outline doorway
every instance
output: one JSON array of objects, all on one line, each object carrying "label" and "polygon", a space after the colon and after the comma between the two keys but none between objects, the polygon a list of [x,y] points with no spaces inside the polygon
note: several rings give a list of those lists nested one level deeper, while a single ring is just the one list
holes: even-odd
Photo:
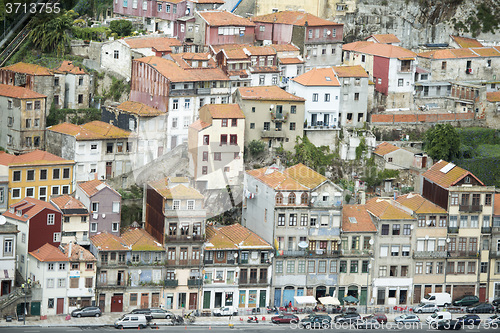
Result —
[{"label": "doorway", "polygon": [[159,307],[159,297],[160,297],[159,293],[152,293],[151,306],[151,307],[155,308]]},{"label": "doorway", "polygon": [[266,290],[261,290],[260,293],[259,303],[259,307],[262,308],[267,306],[266,301]]},{"label": "doorway", "polygon": [[10,294],[11,280],[5,280],[1,282],[1,287],[0,296],[1,296],[5,295]]},{"label": "doorway", "polygon": [[215,308],[219,308],[222,307],[222,292],[215,292],[214,304]]},{"label": "doorway", "polygon": [[57,303],[56,314],[63,314],[64,312],[64,298],[57,298]]},{"label": "doorway", "polygon": [[210,300],[211,292],[209,291],[204,291],[203,298],[203,308],[206,309],[210,309]]},{"label": "doorway", "polygon": [[324,286],[318,286],[316,289],[316,299],[320,298],[321,297],[325,297],[326,295],[326,287]]},{"label": "doorway", "polygon": [[122,312],[123,310],[123,294],[119,294],[121,295],[113,295],[111,298],[111,312]]},{"label": "doorway", "polygon": [[407,302],[407,290],[400,290],[399,295],[399,304],[402,305],[406,304]]},{"label": "doorway", "polygon": [[108,179],[112,177],[112,162],[106,162],[106,179]]},{"label": "doorway", "polygon": [[99,307],[102,313],[103,311],[104,313],[105,307],[105,294],[100,294],[99,297]]},{"label": "doorway", "polygon": [[141,296],[141,307],[142,309],[149,308],[149,293],[142,293]]},{"label": "doorway", "polygon": [[197,298],[198,294],[196,293],[190,293],[189,296],[189,310],[193,310],[197,309]]}]

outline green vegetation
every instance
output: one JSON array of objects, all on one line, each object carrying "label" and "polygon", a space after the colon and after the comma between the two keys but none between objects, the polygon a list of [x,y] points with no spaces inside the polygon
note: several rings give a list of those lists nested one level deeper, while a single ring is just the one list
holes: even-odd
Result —
[{"label": "green vegetation", "polygon": [[121,213],[121,228],[124,229],[131,225],[134,221],[142,221],[142,201],[141,204],[136,203],[128,204],[130,205],[124,204],[122,202]]},{"label": "green vegetation", "polygon": [[385,179],[398,178],[399,176],[399,171],[397,170],[384,169],[384,170],[377,172],[377,168],[375,166],[371,166],[368,170],[366,176],[361,178],[363,182],[365,182],[368,188],[373,189],[378,185],[380,185]]},{"label": "green vegetation", "polygon": [[102,96],[103,102],[108,99],[112,99],[114,101],[118,101],[122,95],[124,93],[130,91],[130,83],[128,83],[124,80],[117,79],[117,78],[112,76],[111,79],[112,79],[112,83],[109,89],[109,91],[104,91]]},{"label": "green vegetation", "polygon": [[429,156],[435,160],[444,159],[442,160],[450,161],[459,156],[460,142],[460,138],[455,128],[449,124],[438,124],[426,131],[424,139],[424,146]]},{"label": "green vegetation", "polygon": [[83,124],[92,121],[101,119],[101,111],[95,108],[77,109],[56,109],[53,104],[50,109],[49,114],[46,119],[47,126],[52,126],[64,122],[68,119],[70,123],[77,124]]},{"label": "green vegetation", "polygon": [[256,157],[260,155],[264,152],[266,146],[264,142],[257,140],[252,140],[248,145],[248,149],[252,157]]},{"label": "green vegetation", "polygon": [[43,52],[55,52],[56,55],[61,56],[68,51],[70,42],[69,31],[71,31],[73,20],[77,13],[71,11],[60,13],[61,14],[37,14],[30,22],[30,26],[32,29],[29,34],[28,37],[33,46]]},{"label": "green vegetation", "polygon": [[119,189],[118,191],[122,197],[122,200],[133,199],[142,199],[143,197],[143,189],[137,185],[135,184],[125,190],[123,189]]},{"label": "green vegetation", "polygon": [[324,175],[327,167],[333,164],[334,160],[338,158],[338,154],[331,152],[329,146],[322,146],[318,147],[311,143],[307,137],[305,136],[296,138],[295,153],[282,150],[282,149],[277,153],[281,156],[288,167],[296,164],[301,163]]},{"label": "green vegetation", "polygon": [[454,24],[454,28],[459,32],[471,33],[474,38],[481,33],[495,33],[500,27],[500,3],[495,0],[485,0],[477,6],[477,10],[466,18],[465,21],[452,21]]},{"label": "green vegetation", "polygon": [[367,147],[365,137],[362,137],[360,140],[360,144],[356,148],[355,152],[356,156],[356,160],[360,161],[362,157],[364,152],[366,151]]},{"label": "green vegetation", "polygon": [[127,20],[116,20],[111,22],[109,27],[110,27],[112,33],[116,33],[119,37],[123,37],[131,35],[133,28],[133,26],[131,22]]},{"label": "green vegetation", "polygon": [[74,38],[85,40],[104,41],[111,32],[110,28],[104,27],[93,27],[95,28],[87,27],[83,27],[73,26],[72,29],[72,33]]}]

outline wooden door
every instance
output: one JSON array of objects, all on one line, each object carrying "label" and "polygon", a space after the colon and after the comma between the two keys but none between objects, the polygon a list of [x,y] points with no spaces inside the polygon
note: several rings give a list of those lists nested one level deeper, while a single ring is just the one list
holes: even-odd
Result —
[{"label": "wooden door", "polygon": [[486,300],[486,286],[480,286],[479,291],[479,302],[485,302]]},{"label": "wooden door", "polygon": [[151,307],[152,306],[154,308],[159,307],[159,293],[152,293]]},{"label": "wooden door", "polygon": [[141,296],[141,308],[149,308],[149,293],[142,293]]},{"label": "wooden door", "polygon": [[57,298],[57,303],[56,314],[63,314],[64,310],[64,298]]},{"label": "wooden door", "polygon": [[108,179],[112,177],[112,162],[106,162],[106,179]]},{"label": "wooden door", "polygon": [[122,312],[123,310],[123,295],[113,295],[111,299],[111,312]]},{"label": "wooden door", "polygon": [[100,310],[104,313],[105,307],[105,294],[100,294],[99,297],[99,306]]},{"label": "wooden door", "polygon": [[189,296],[189,310],[193,310],[197,309],[197,298],[198,294],[196,293],[190,293]]}]

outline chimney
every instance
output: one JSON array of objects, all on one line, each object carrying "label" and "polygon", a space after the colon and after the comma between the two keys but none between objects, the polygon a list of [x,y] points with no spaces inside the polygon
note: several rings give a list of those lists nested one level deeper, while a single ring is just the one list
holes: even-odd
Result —
[{"label": "chimney", "polygon": [[72,241],[69,242],[68,254],[68,258],[72,257],[71,256],[72,250]]}]

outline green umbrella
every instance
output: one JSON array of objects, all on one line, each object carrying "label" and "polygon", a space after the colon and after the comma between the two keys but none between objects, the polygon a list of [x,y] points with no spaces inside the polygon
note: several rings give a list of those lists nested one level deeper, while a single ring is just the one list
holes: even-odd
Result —
[{"label": "green umbrella", "polygon": [[350,295],[349,295],[343,298],[344,303],[345,302],[350,303],[358,303],[359,301],[358,299]]}]

